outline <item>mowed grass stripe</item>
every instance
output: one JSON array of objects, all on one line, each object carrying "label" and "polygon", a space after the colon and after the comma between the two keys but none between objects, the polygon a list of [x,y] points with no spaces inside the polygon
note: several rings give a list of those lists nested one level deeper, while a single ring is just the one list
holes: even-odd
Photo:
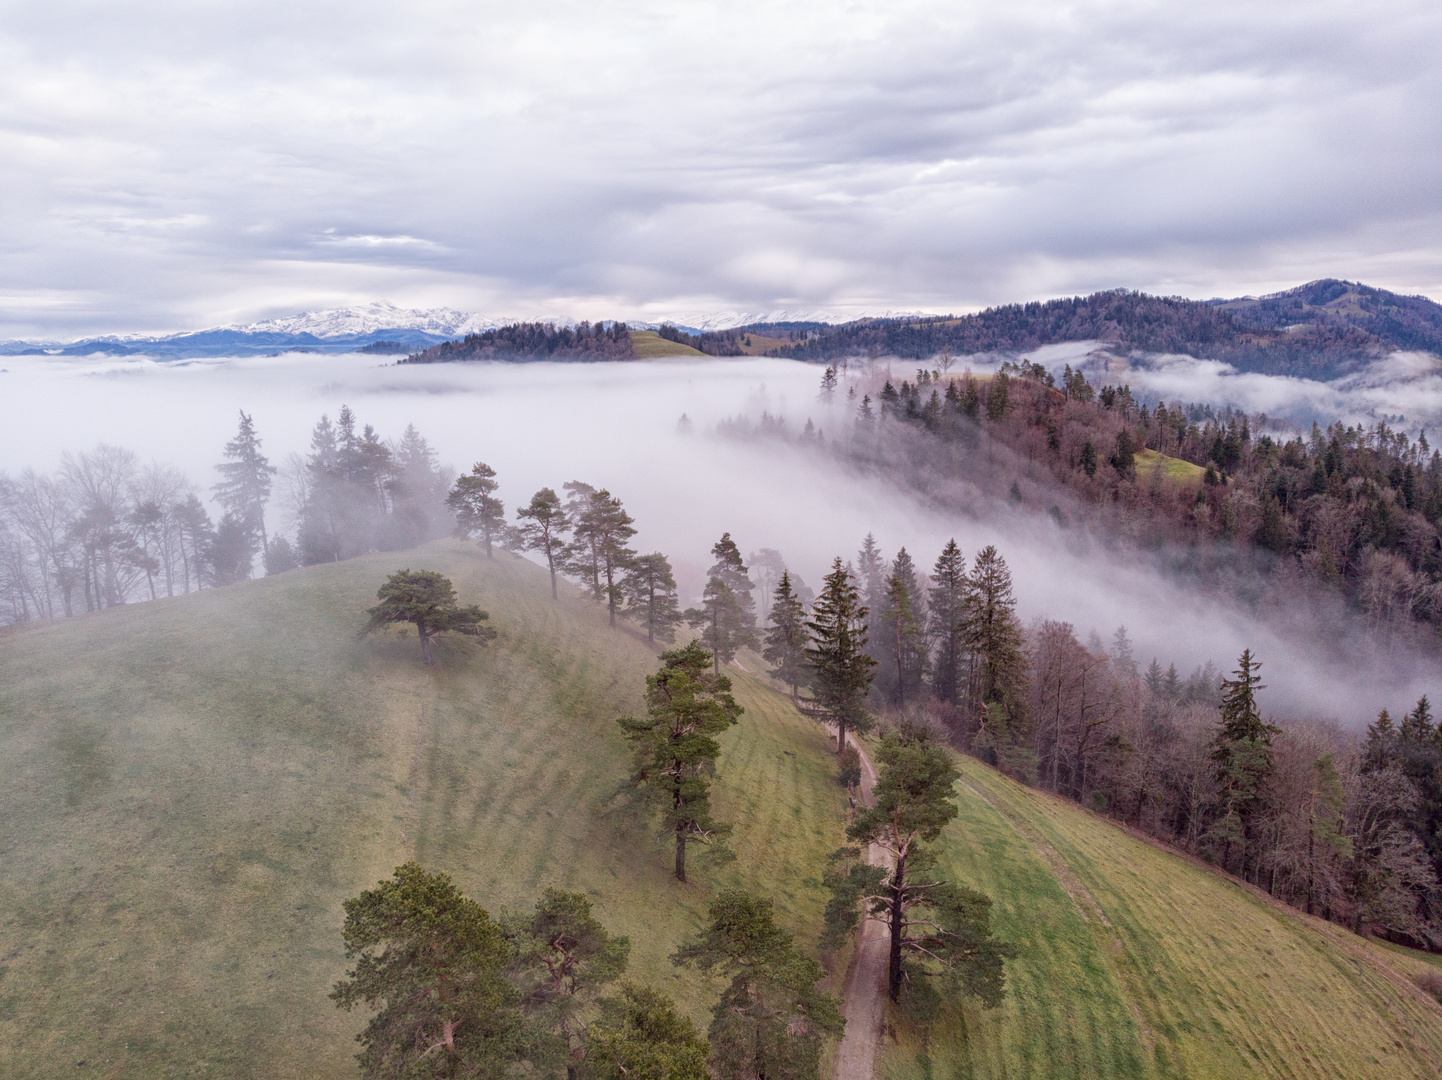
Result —
[{"label": "mowed grass stripe", "polygon": [[1213,1076],[1436,1076],[1442,1045],[1442,1012],[1411,986],[1381,950],[1336,928],[1282,909],[1207,868],[1131,836],[1110,823],[1062,801],[1017,785],[975,761],[962,759],[963,774],[1004,813],[1039,834],[1086,887],[1111,927],[1092,927],[1099,941],[1111,939],[1109,957],[1157,1040],[1148,1075]]},{"label": "mowed grass stripe", "polygon": [[[29,1079],[83,1067],[90,1076],[351,1077],[361,1018],[336,1011],[325,996],[346,966],[340,952],[341,899],[369,886],[413,853],[493,909],[527,904],[549,883],[588,892],[608,926],[633,938],[632,977],[667,988],[703,1023],[717,988],[669,963],[669,954],[702,923],[706,902],[720,884],[745,881],[777,899],[781,920],[806,937],[819,932],[821,890],[799,883],[842,838],[842,800],[818,731],[769,689],[737,680],[748,714],[726,740],[717,783],[718,811],[738,822],[735,863],[717,868],[696,857],[692,884],[675,884],[652,818],[613,798],[631,762],[614,717],[641,709],[645,676],[657,667],[656,653],[571,590],[553,605],[545,571],[506,555],[489,563],[471,547],[448,541],[414,552],[370,557],[4,635],[0,649],[0,1076]],[[464,639],[440,645],[441,670],[423,668],[413,634],[354,638],[381,580],[404,565],[451,575],[463,600],[488,608],[501,638],[483,649]]]}]

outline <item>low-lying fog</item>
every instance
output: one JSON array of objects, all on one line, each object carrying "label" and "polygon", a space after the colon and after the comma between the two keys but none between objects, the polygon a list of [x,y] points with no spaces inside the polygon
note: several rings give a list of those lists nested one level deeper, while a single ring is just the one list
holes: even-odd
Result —
[{"label": "low-lying fog", "polygon": [[[715,422],[739,414],[781,413],[794,433],[810,417],[828,434],[850,428],[850,417],[829,414],[817,398],[820,368],[793,362],[761,359],[594,364],[497,364],[398,366],[362,356],[290,355],[274,358],[160,364],[142,360],[71,361],[10,357],[0,378],[0,471],[54,470],[63,454],[110,442],[183,469],[205,495],[240,408],[252,415],[273,464],[307,449],[311,428],[323,412],[334,418],[343,402],[390,440],[413,422],[447,463],[463,471],[481,459],[497,470],[509,512],[538,488],[577,479],[611,489],[637,520],[639,549],[666,551],[675,565],[685,601],[695,601],[715,538],[730,530],[743,552],[776,547],[814,589],[834,555],[851,558],[869,530],[889,555],[904,544],[924,570],[953,535],[969,556],[988,542],[996,544],[1012,567],[1022,615],[1062,619],[1107,638],[1119,623],[1127,626],[1143,664],[1154,655],[1186,672],[1210,659],[1226,671],[1249,645],[1265,663],[1264,707],[1279,713],[1337,717],[1355,727],[1382,707],[1408,708],[1437,671],[1431,659],[1343,665],[1300,632],[1263,628],[1231,605],[1188,590],[1138,560],[1072,544],[1048,518],[999,506],[981,521],[926,505],[907,491],[776,441],[756,443],[715,436]],[[694,422],[689,434],[677,429],[683,412]],[[284,523],[277,499],[269,518]]]}]

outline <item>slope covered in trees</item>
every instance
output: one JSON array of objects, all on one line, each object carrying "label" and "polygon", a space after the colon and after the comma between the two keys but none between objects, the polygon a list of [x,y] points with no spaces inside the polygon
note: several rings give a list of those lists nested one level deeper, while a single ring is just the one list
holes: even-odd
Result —
[{"label": "slope covered in trees", "polygon": [[627,324],[615,321],[608,327],[583,321],[573,328],[546,323],[517,323],[440,344],[407,357],[402,363],[424,363],[489,360],[515,361],[520,360],[621,360],[637,358]]},{"label": "slope covered in trees", "polygon": [[1197,301],[1176,297],[1156,297],[1120,289],[1079,297],[1001,306],[958,318],[866,320],[808,333],[804,341],[776,349],[775,355],[822,362],[849,356],[888,356],[916,360],[990,352],[1023,352],[1054,343],[1096,340],[1122,352],[1177,353],[1224,361],[1244,370],[1327,379],[1399,348],[1442,353],[1442,306],[1424,297],[1406,297],[1369,287],[1327,279],[1261,300]]}]

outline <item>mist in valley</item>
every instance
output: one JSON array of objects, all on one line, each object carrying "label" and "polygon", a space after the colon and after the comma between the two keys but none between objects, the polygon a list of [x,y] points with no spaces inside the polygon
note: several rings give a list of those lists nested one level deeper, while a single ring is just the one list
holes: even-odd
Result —
[{"label": "mist in valley", "polygon": [[[848,370],[831,405],[820,400],[817,366],[769,359],[582,364],[394,365],[371,357],[292,354],[271,358],[162,364],[135,358],[79,361],[9,357],[0,400],[0,470],[13,477],[25,469],[53,472],[65,454],[113,444],[182,470],[204,500],[218,478],[214,468],[242,410],[252,416],[269,460],[281,467],[266,519],[274,530],[294,533],[286,509],[284,463],[307,450],[312,428],[324,412],[334,421],[343,403],[390,441],[413,423],[446,464],[463,473],[479,460],[496,469],[509,516],[539,488],[579,480],[610,490],[636,519],[638,551],[662,550],[672,560],[684,604],[698,599],[715,539],[728,530],[744,553],[772,547],[814,589],[835,555],[850,560],[868,532],[889,557],[904,545],[924,571],[951,536],[969,557],[986,544],[996,544],[1013,570],[1021,617],[1059,619],[1108,640],[1116,626],[1126,626],[1143,664],[1153,656],[1186,672],[1210,661],[1225,672],[1248,646],[1266,663],[1263,707],[1277,715],[1334,718],[1355,729],[1384,707],[1403,708],[1429,688],[1436,661],[1399,651],[1379,652],[1337,604],[1299,596],[1291,609],[1262,620],[1242,606],[1165,571],[1163,561],[1059,524],[1045,509],[1067,500],[995,448],[977,448],[971,461],[930,468],[920,443],[909,445],[912,483],[831,451],[850,439],[855,403],[845,392],[908,374],[903,362]],[[995,474],[1025,480],[1029,497],[1020,505],[996,496]],[[743,433],[764,417],[784,419],[786,438]],[[795,439],[809,419],[822,432],[821,445]]]}]

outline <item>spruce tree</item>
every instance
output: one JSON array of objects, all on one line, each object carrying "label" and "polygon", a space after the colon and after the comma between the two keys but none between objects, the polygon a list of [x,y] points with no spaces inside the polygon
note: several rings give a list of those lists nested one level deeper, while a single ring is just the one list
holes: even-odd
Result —
[{"label": "spruce tree", "polygon": [[495,471],[485,463],[476,462],[470,473],[458,478],[446,501],[456,516],[456,534],[468,538],[478,534],[488,558],[493,558],[493,544],[505,535],[504,503],[493,494],[498,488]]},{"label": "spruce tree", "polygon": [[918,591],[913,562],[903,546],[899,552],[886,583],[886,604],[879,621],[882,631],[881,647],[886,657],[880,670],[885,672],[884,687],[890,700],[899,707],[904,708],[908,700],[917,701],[928,661],[924,633],[916,611]]},{"label": "spruce tree", "polygon": [[968,583],[966,628],[963,642],[973,660],[970,683],[972,702],[975,707],[995,702],[1006,710],[1014,734],[1021,715],[1026,668],[1021,625],[1015,611],[1016,605],[1009,568],[994,546],[988,545],[977,555]]},{"label": "spruce tree", "polygon": [[1423,695],[1418,701],[1414,709],[1404,717],[1399,730],[1399,736],[1402,746],[1411,750],[1427,747],[1434,741],[1436,733],[1427,695]]},{"label": "spruce tree", "polygon": [[675,638],[675,628],[682,620],[675,579],[669,562],[661,552],[634,557],[622,583],[627,602],[626,612],[646,628],[648,641],[654,643],[657,639],[670,644]]},{"label": "spruce tree", "polygon": [[807,654],[813,673],[813,703],[823,720],[837,724],[837,754],[845,751],[847,730],[863,734],[870,729],[872,721],[864,706],[871,687],[875,662],[866,652],[868,609],[861,604],[855,581],[837,556],[812,609],[812,617],[806,624],[810,639]]},{"label": "spruce tree", "polygon": [[1223,863],[1229,862],[1234,849],[1240,854],[1242,875],[1246,876],[1248,855],[1253,852],[1255,836],[1254,822],[1259,808],[1263,785],[1272,772],[1271,737],[1280,730],[1262,719],[1255,698],[1256,691],[1263,689],[1258,672],[1261,665],[1246,648],[1240,658],[1234,679],[1222,679],[1218,729],[1214,739],[1212,758],[1216,765],[1216,778],[1222,788],[1221,813],[1211,830],[1213,841],[1221,846]]},{"label": "spruce tree", "polygon": [[939,700],[955,704],[964,688],[965,634],[969,583],[966,574],[965,558],[952,538],[947,542],[933,567],[927,631],[934,648],[932,691]]},{"label": "spruce tree", "polygon": [[770,625],[765,637],[763,656],[772,667],[773,675],[784,684],[790,685],[793,699],[798,696],[800,684],[806,679],[808,672],[806,649],[808,643],[805,607],[792,588],[789,571],[783,570],[771,604]]},{"label": "spruce tree", "polygon": [[241,410],[238,433],[224,448],[224,460],[215,467],[224,479],[212,488],[218,503],[260,541],[263,554],[269,543],[263,514],[271,491],[271,478],[278,472],[261,452],[261,441],[256,434],[252,418]]},{"label": "spruce tree", "polygon": [[536,551],[544,556],[549,573],[553,600],[557,599],[557,572],[562,567],[566,548],[565,536],[570,524],[569,519],[555,491],[546,486],[534,494],[528,505],[517,509],[516,514],[521,523],[517,528],[517,536],[526,550]]},{"label": "spruce tree", "polygon": [[715,737],[736,723],[743,711],[731,694],[731,682],[725,677],[704,671],[711,659],[697,641],[661,655],[662,669],[647,679],[647,718],[622,717],[617,722],[636,749],[632,783],[642,787],[662,814],[666,829],[675,839],[674,873],[678,881],[686,882],[686,847],[694,842],[710,845],[714,854],[729,855],[720,841],[731,829],[712,818],[709,791],[720,749]]}]

